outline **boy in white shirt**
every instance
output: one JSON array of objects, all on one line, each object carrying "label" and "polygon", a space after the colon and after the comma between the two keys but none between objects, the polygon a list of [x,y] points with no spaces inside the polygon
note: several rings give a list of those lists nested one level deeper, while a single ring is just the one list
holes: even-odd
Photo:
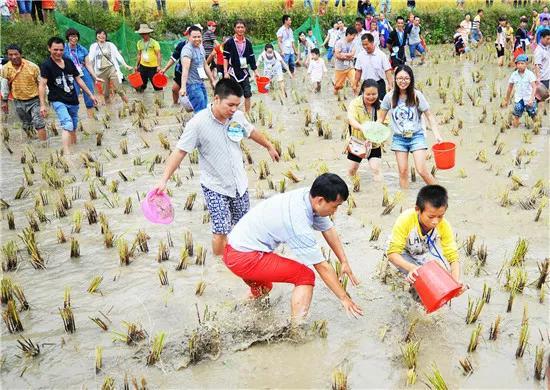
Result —
[{"label": "boy in white shirt", "polygon": [[528,56],[524,54],[521,54],[515,58],[516,69],[510,77],[505,99],[502,105],[503,108],[508,105],[512,91],[515,89],[514,99],[513,120],[513,126],[518,128],[520,119],[525,110],[529,116],[534,119],[537,113],[537,103],[535,99],[536,85],[536,77],[534,73],[527,69]]},{"label": "boy in white shirt", "polygon": [[314,85],[314,89],[317,93],[321,91],[321,84],[323,76],[327,71],[326,65],[324,61],[320,56],[320,52],[318,48],[313,48],[311,51],[311,59],[308,68],[308,72],[311,81]]}]

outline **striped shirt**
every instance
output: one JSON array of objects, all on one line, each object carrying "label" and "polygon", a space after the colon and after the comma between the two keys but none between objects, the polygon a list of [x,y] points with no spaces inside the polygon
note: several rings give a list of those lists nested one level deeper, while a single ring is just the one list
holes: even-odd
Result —
[{"label": "striped shirt", "polygon": [[472,30],[474,30],[479,31],[480,29],[481,18],[480,15],[476,15],[474,18],[472,25]]},{"label": "striped shirt", "polygon": [[207,30],[203,35],[202,43],[206,53],[207,58],[208,57],[214,48],[214,42],[217,38],[215,33],[209,30]]},{"label": "striped shirt", "polygon": [[212,105],[196,114],[186,125],[184,131],[176,145],[177,148],[187,153],[191,153],[196,148],[198,149],[200,173],[200,183],[207,188],[220,194],[231,197],[241,196],[247,191],[248,179],[244,167],[240,141],[244,137],[249,137],[255,127],[247,121],[243,112],[236,111],[233,117],[222,123],[215,118],[212,112]]},{"label": "striped shirt", "polygon": [[235,250],[243,252],[259,251],[264,252],[273,252],[282,243],[288,244],[297,261],[305,265],[315,265],[325,260],[316,240],[315,231],[323,232],[332,228],[333,224],[329,217],[320,217],[313,212],[308,189],[302,188],[274,196],[264,201],[256,206],[241,218],[229,235],[228,242]]}]

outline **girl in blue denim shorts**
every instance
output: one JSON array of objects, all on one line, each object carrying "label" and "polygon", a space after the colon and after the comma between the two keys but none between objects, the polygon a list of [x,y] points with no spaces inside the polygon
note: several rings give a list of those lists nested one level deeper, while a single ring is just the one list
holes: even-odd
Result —
[{"label": "girl in blue denim shorts", "polygon": [[388,111],[391,115],[390,125],[393,131],[391,150],[395,152],[398,167],[400,184],[400,188],[408,188],[408,154],[412,153],[416,170],[427,184],[435,184],[436,180],[427,168],[426,161],[426,154],[427,146],[421,117],[424,114],[437,142],[441,143],[442,139],[437,129],[435,119],[429,110],[429,105],[422,93],[414,88],[414,77],[412,69],[406,65],[401,65],[396,68],[395,75],[395,84],[392,93],[385,96],[382,102],[380,112],[377,119],[381,124],[385,121]]}]

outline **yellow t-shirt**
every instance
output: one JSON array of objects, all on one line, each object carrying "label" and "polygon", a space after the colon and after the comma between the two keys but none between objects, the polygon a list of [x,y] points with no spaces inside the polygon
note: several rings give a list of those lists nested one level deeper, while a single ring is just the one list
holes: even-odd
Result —
[{"label": "yellow t-shirt", "polygon": [[[348,107],[348,111],[356,121],[362,124],[368,121],[373,121],[376,119],[372,117],[373,112],[368,112],[365,108],[363,101],[363,95],[354,98],[350,103]],[[366,140],[361,130],[353,127],[351,131],[353,136],[361,140]]]},{"label": "yellow t-shirt", "polygon": [[18,72],[14,67],[10,61],[3,66],[1,76],[6,79],[10,85],[10,90],[15,100],[28,100],[37,97],[39,93],[38,90],[38,81],[40,73],[40,68],[35,64],[22,58],[22,65]]},{"label": "yellow t-shirt", "polygon": [[[407,254],[414,258],[419,264],[423,264],[428,261],[436,258],[439,253],[449,264],[459,260],[458,250],[452,229],[448,221],[444,217],[441,221],[431,233],[423,236],[417,213],[415,209],[409,209],[402,212],[395,223],[393,227],[390,240],[387,251],[387,255],[394,253]],[[428,248],[428,235],[430,238],[430,243]]]},{"label": "yellow t-shirt", "polygon": [[141,55],[140,64],[147,67],[156,67],[160,66],[157,59],[157,53],[160,52],[160,44],[155,40],[151,38],[146,42],[142,40],[138,41],[137,46],[137,50],[141,51]]}]

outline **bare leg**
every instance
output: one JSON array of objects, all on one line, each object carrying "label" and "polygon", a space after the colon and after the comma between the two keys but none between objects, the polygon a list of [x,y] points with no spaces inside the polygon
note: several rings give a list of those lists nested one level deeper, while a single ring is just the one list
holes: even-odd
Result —
[{"label": "bare leg", "polygon": [[408,152],[402,152],[398,151],[395,152],[398,168],[400,187],[404,189],[408,188]]},{"label": "bare leg", "polygon": [[70,154],[71,134],[71,132],[66,130],[63,130],[62,135],[62,141],[63,149],[65,156],[71,155]]},{"label": "bare leg", "polygon": [[176,104],[178,103],[179,98],[180,86],[176,83],[174,83],[172,87],[172,93],[173,103]]},{"label": "bare leg", "polygon": [[93,119],[94,117],[94,109],[92,108],[87,108],[87,115],[89,119]]},{"label": "bare leg", "polygon": [[520,118],[516,116],[513,116],[513,120],[512,124],[515,128],[519,127],[520,122]]},{"label": "bare leg", "polygon": [[110,84],[110,79],[107,79],[103,84],[103,88],[105,104],[109,104],[110,102],[110,95],[111,91]]},{"label": "bare leg", "polygon": [[245,111],[246,113],[250,112],[251,104],[251,98],[245,98]]},{"label": "bare leg", "polygon": [[305,318],[307,316],[310,305],[312,298],[313,290],[313,286],[309,285],[299,285],[294,288],[292,293],[291,300],[291,321],[292,325],[299,325]]},{"label": "bare leg", "polygon": [[[416,170],[424,180],[426,184],[437,184],[436,180],[430,172],[428,171],[426,161],[426,150],[417,150],[412,153]],[[407,172],[404,173],[407,175]]]},{"label": "bare leg", "polygon": [[354,161],[350,161],[349,164],[348,170],[348,174],[349,176],[353,176],[356,174],[358,169],[360,165],[359,163]]},{"label": "bare leg", "polygon": [[222,256],[226,245],[227,243],[227,237],[226,235],[218,234],[213,234],[212,243],[212,249],[215,256]]},{"label": "bare leg", "polygon": [[41,128],[43,129],[36,129],[37,133],[38,139],[42,141],[46,141],[47,139],[47,134],[45,128]]},{"label": "bare leg", "polygon": [[76,130],[72,132],[70,132],[70,138],[71,144],[76,144],[77,142]]},{"label": "bare leg", "polygon": [[370,168],[371,168],[373,175],[373,179],[378,182],[382,181],[381,168],[381,159],[376,157],[375,157],[368,160]]}]

